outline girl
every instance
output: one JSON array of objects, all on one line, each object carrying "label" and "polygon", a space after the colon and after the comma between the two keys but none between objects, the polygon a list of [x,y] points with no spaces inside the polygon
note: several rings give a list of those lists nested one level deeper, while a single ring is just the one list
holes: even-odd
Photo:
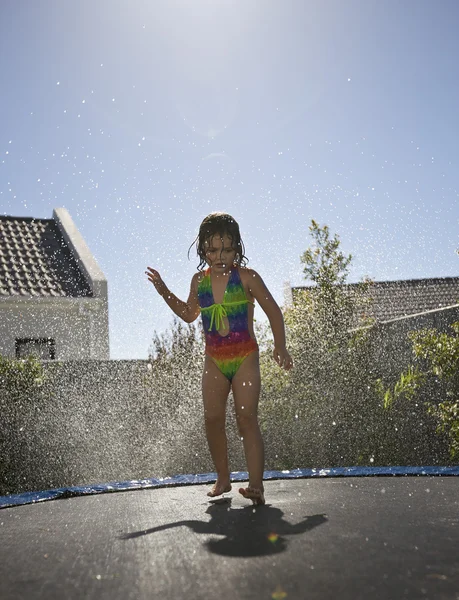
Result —
[{"label": "girl", "polygon": [[242,438],[249,476],[249,487],[239,489],[240,493],[255,504],[265,504],[263,481],[264,461],[264,447],[257,417],[260,386],[259,352],[253,328],[254,300],[257,300],[269,319],[274,338],[274,358],[279,365],[287,370],[292,369],[292,360],[286,348],[285,334],[283,317],[280,309],[257,272],[244,266],[247,261],[237,222],[227,213],[212,213],[205,218],[201,224],[195,243],[200,262],[197,273],[192,278],[188,300],[183,302],[170,292],[157,271],[150,267],[146,273],[158,292],[173,311],[187,323],[191,323],[201,314],[205,338],[205,359],[202,383],[206,436],[217,474],[216,483],[207,496],[215,497],[231,490],[225,427],[227,398],[232,387],[238,429]]}]

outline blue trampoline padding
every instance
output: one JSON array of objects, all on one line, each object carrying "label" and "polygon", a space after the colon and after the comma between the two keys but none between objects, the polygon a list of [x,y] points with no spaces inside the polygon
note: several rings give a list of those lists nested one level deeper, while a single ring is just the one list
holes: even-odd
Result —
[{"label": "blue trampoline padding", "polygon": [[[0,496],[0,509],[10,507],[69,497],[142,489],[169,487],[213,483],[216,479],[216,473],[205,473],[207,474],[179,475],[163,478],[152,478],[83,486],[67,487],[35,492],[29,492],[6,496]],[[356,467],[311,468],[280,471],[264,471],[264,480],[324,477],[364,477],[387,476],[459,476],[459,466],[369,467]],[[232,472],[231,481],[235,482],[248,480],[248,472]]]}]

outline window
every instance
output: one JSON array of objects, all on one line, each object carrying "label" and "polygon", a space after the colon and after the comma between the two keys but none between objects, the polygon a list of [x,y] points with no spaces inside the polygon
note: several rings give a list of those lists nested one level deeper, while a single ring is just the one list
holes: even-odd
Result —
[{"label": "window", "polygon": [[24,358],[31,355],[41,359],[55,359],[55,340],[50,338],[32,339],[34,338],[28,338],[24,339],[16,339],[16,358]]}]

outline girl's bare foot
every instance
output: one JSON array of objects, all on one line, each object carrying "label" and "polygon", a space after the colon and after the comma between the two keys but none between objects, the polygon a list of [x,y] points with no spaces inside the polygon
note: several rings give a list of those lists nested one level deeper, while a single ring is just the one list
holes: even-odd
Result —
[{"label": "girl's bare foot", "polygon": [[264,490],[262,489],[249,486],[246,488],[240,488],[239,493],[248,499],[251,499],[254,505],[265,505]]},{"label": "girl's bare foot", "polygon": [[232,487],[230,483],[228,482],[222,483],[217,480],[212,490],[207,493],[208,496],[213,497],[218,496],[224,493],[229,492],[231,491]]}]

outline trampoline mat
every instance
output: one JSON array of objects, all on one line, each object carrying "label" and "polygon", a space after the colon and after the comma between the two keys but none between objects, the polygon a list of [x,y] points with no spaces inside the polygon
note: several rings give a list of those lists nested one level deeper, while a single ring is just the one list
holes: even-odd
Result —
[{"label": "trampoline mat", "polygon": [[[1,499],[4,510],[0,511],[1,534],[0,593],[2,600],[43,598],[128,599],[174,598],[271,599],[370,599],[406,598],[459,599],[459,468],[424,468],[394,472],[372,469],[318,470],[272,473],[265,482],[266,506],[254,507],[238,493],[237,479],[243,480],[245,474],[233,474],[233,491],[213,501],[206,496],[209,485],[188,480],[145,480],[131,484],[142,489],[125,489],[120,493],[89,492],[89,487],[53,496],[61,499],[48,502],[19,502],[19,498]],[[213,481],[212,474],[193,476]]]}]

